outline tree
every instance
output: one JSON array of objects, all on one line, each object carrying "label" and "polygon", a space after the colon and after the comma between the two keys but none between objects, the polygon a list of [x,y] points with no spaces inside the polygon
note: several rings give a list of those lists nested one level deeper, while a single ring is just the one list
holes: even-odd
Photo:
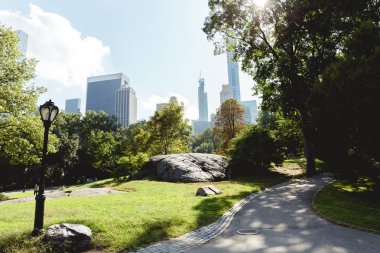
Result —
[{"label": "tree", "polygon": [[3,129],[8,127],[14,123],[13,119],[22,116],[28,115],[36,109],[37,98],[45,89],[28,85],[26,84],[34,78],[35,69],[36,63],[36,59],[29,59],[24,57],[19,49],[19,43],[17,35],[10,28],[6,28],[0,24],[0,128]]},{"label": "tree", "polygon": [[235,137],[245,126],[244,119],[244,110],[238,102],[234,99],[228,99],[223,102],[220,108],[217,109],[216,115],[216,119],[215,123],[214,132],[221,145],[220,149],[223,153],[227,149],[231,139]]},{"label": "tree", "polygon": [[213,130],[212,128],[207,128],[206,130],[201,133],[197,135],[192,137],[190,144],[192,152],[199,153],[213,153],[215,150],[215,139],[214,135]]},{"label": "tree", "polygon": [[354,0],[338,1],[322,0],[318,1],[310,0],[270,0],[262,10],[253,1],[243,0],[236,1],[226,0],[209,0],[210,16],[206,19],[203,31],[208,35],[208,39],[214,40],[216,47],[216,53],[221,53],[226,48],[225,44],[227,40],[227,50],[233,50],[236,58],[242,58],[243,69],[254,77],[256,82],[255,91],[263,96],[262,107],[274,111],[281,107],[286,117],[290,117],[296,113],[300,115],[300,124],[303,136],[304,151],[307,161],[307,172],[309,176],[315,174],[315,155],[313,143],[315,133],[310,114],[310,98],[315,86],[320,80],[321,75],[329,64],[335,61],[344,45],[344,41],[350,34],[359,20],[376,17],[378,23],[378,0]]},{"label": "tree", "polygon": [[138,172],[143,166],[143,165],[149,161],[149,157],[147,153],[138,152],[136,155],[124,156],[119,159],[118,162],[119,167],[117,168],[115,172],[114,177],[118,178],[122,176],[126,177],[134,174]]},{"label": "tree", "polygon": [[151,153],[154,155],[161,154],[165,154],[187,152],[189,148],[188,142],[190,134],[191,128],[188,121],[184,119],[184,106],[175,101],[170,101],[163,109],[157,110],[147,123],[149,132],[151,137]]},{"label": "tree", "polygon": [[121,144],[121,151],[123,155],[136,155],[139,153],[149,153],[150,145],[150,132],[148,131],[148,127],[147,122],[144,120],[130,125],[126,128],[122,128],[118,130],[118,137]]},{"label": "tree", "polygon": [[313,109],[313,118],[317,131],[316,143],[318,156],[327,162],[330,168],[342,176],[353,178],[364,175],[376,178],[380,173],[373,165],[380,161],[380,150],[379,146],[380,140],[380,126],[378,118],[380,105],[380,74],[379,70],[380,62],[380,26],[378,22],[364,22],[355,28],[352,34],[345,42],[345,46],[340,58],[329,66],[322,75],[322,80],[313,94],[313,101],[316,105]]},{"label": "tree", "polygon": [[249,176],[267,173],[272,163],[280,164],[283,160],[283,158],[278,150],[279,147],[275,140],[271,135],[269,131],[256,125],[248,126],[236,136],[231,142],[231,146],[228,151],[228,155],[230,156],[229,169],[230,167],[231,176]]}]

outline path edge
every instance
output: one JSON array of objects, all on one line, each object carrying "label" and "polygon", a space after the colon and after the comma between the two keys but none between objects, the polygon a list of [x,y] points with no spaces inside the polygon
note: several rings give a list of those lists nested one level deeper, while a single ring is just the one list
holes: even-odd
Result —
[{"label": "path edge", "polygon": [[187,233],[179,237],[174,238],[167,240],[155,243],[149,246],[141,248],[135,251],[131,251],[130,253],[153,253],[176,252],[185,252],[189,250],[202,245],[219,236],[225,232],[230,225],[233,219],[237,212],[241,210],[248,202],[257,197],[263,194],[271,191],[275,189],[286,185],[302,179],[295,179],[280,183],[251,194],[237,202],[220,217],[214,222],[208,225],[199,228],[193,231]]},{"label": "path edge", "polygon": [[317,195],[324,189],[332,184],[338,180],[335,180],[317,190],[314,194],[312,198],[312,209],[315,214],[319,217],[333,224],[346,227],[355,229],[361,231],[378,235],[380,235],[380,232],[367,228],[366,228],[351,224],[331,218],[321,212],[316,208],[315,201]]}]

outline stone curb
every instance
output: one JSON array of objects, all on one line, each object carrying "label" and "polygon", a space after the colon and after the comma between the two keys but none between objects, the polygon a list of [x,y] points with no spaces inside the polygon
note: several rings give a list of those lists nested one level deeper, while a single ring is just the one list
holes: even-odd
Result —
[{"label": "stone curb", "polygon": [[167,241],[156,243],[152,245],[138,250],[130,253],[158,253],[177,252],[175,253],[185,252],[191,249],[199,246],[206,243],[211,240],[220,235],[228,228],[231,223],[233,218],[238,211],[246,204],[251,200],[263,194],[293,182],[294,181],[286,181],[288,182],[281,183],[252,194],[234,204],[229,210],[225,213],[215,222],[188,233],[184,235],[177,238],[171,239]]}]

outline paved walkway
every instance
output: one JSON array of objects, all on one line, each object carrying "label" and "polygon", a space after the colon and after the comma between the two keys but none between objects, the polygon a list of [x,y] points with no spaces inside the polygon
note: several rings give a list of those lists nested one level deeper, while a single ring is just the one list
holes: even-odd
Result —
[{"label": "paved walkway", "polygon": [[[247,204],[237,213],[228,229],[219,237],[207,243],[187,252],[200,253],[210,253],[214,252],[223,253],[239,252],[278,253],[292,253],[299,252],[322,253],[380,253],[380,235],[363,232],[350,228],[335,225],[324,220],[315,215],[311,208],[312,197],[317,190],[331,181],[331,178],[317,177],[311,179],[295,181],[268,191]],[[261,232],[259,235],[240,235],[235,232],[239,229],[245,229],[247,228],[255,229]]]},{"label": "paved walkway", "polygon": [[[214,223],[174,239],[154,244],[148,247],[140,249],[137,253],[191,252],[198,253],[242,253],[248,252],[271,253],[293,253],[300,252],[323,253],[380,253],[380,235],[362,232],[357,230],[332,224],[316,216],[311,209],[312,197],[317,190],[331,182],[332,178],[320,176],[310,179],[292,181],[252,195],[238,202],[226,213]],[[240,229],[254,229],[260,231],[259,235],[240,235],[235,232]]]},{"label": "paved walkway", "polygon": [[[111,194],[114,194],[127,193],[123,191],[119,191],[106,188],[82,188],[80,189],[73,190],[70,192],[64,191],[56,189],[45,190],[45,193],[46,199],[50,199],[63,197],[74,196],[99,196]],[[35,200],[35,196],[31,196],[29,197],[25,197],[14,199],[7,200],[3,201],[0,201],[0,204],[11,203],[23,202]]]}]

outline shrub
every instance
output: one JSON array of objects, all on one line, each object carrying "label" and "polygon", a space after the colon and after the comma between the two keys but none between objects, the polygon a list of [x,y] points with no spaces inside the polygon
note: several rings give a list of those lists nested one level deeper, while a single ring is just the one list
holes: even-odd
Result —
[{"label": "shrub", "polygon": [[8,200],[9,198],[1,193],[0,194],[0,201]]},{"label": "shrub", "polygon": [[115,170],[114,175],[115,178],[125,177],[130,176],[136,173],[142,168],[145,163],[149,161],[149,155],[145,153],[141,152],[139,152],[135,155],[125,156],[120,158],[118,161],[118,168]]},{"label": "shrub", "polygon": [[276,142],[271,136],[269,131],[259,126],[255,125],[256,126],[248,126],[232,140],[230,148],[228,152],[230,159],[229,169],[232,177],[241,176],[248,176],[262,174],[267,172],[272,163],[280,164],[283,160],[283,158]]}]

